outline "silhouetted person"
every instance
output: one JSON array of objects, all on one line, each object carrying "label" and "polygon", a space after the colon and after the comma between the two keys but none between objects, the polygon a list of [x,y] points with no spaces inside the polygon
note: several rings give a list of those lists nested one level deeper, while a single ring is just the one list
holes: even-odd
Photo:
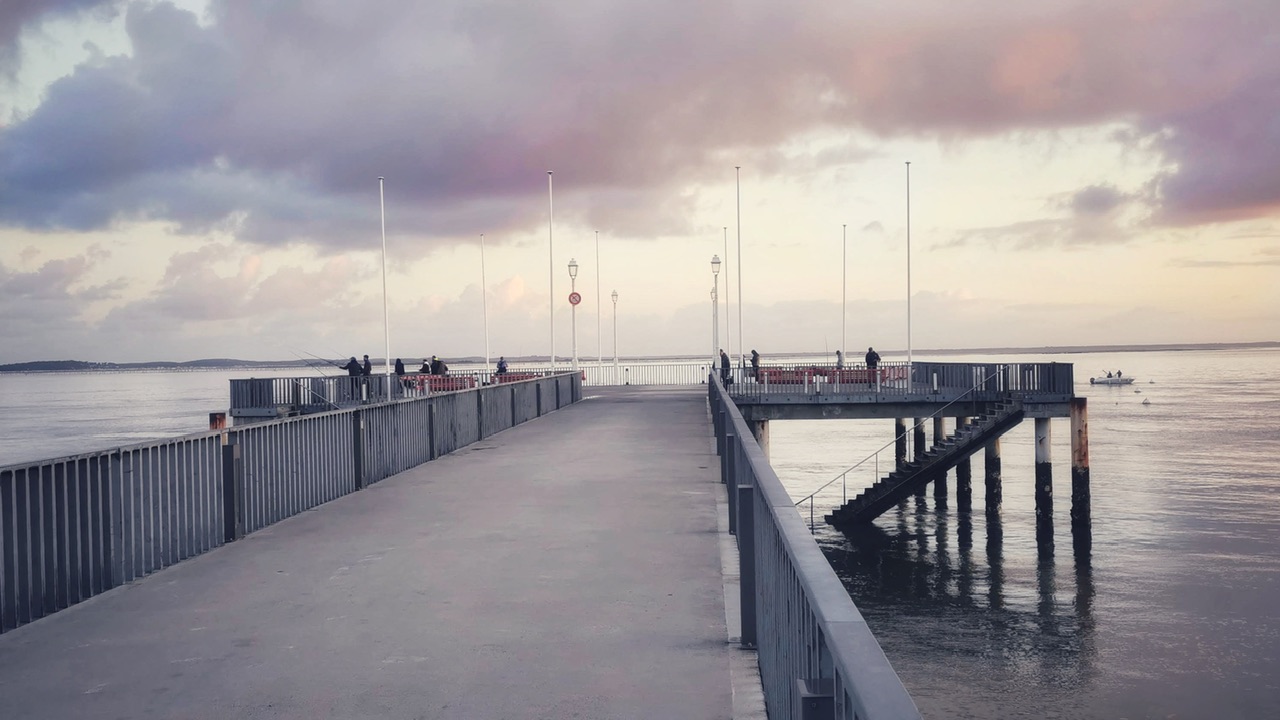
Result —
[{"label": "silhouetted person", "polygon": [[362,375],[367,376],[371,375],[371,365],[370,360],[368,355],[366,353],[363,357]]},{"label": "silhouetted person", "polygon": [[394,369],[397,376],[403,376],[405,373],[405,367],[401,358],[396,358],[395,365]]},{"label": "silhouetted person", "polygon": [[430,374],[432,370],[431,369],[432,367],[430,359],[424,357],[421,368],[417,372],[424,374]]},{"label": "silhouetted person", "polygon": [[842,353],[839,349],[836,352],[836,369],[844,369],[844,358]]},{"label": "silhouetted person", "polygon": [[351,356],[347,364],[339,367],[348,371],[349,376],[354,377],[362,375],[362,369],[360,364],[353,355]]},{"label": "silhouetted person", "polygon": [[760,360],[760,355],[754,348],[751,352],[751,357],[750,362],[752,370],[752,377],[758,377],[758,372]]},{"label": "silhouetted person", "polygon": [[880,357],[872,347],[869,347],[865,359],[866,364],[869,369],[876,369],[880,360]]},{"label": "silhouetted person", "polygon": [[729,357],[722,348],[720,351],[721,379],[723,384],[727,385],[731,384],[731,362]]},{"label": "silhouetted person", "polygon": [[503,356],[501,356],[497,364],[496,374],[502,375],[508,373],[508,365]]}]

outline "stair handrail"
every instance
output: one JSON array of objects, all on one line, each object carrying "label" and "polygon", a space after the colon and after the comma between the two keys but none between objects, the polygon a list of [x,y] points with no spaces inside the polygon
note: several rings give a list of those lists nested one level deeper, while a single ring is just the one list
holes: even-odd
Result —
[{"label": "stair handrail", "polygon": [[[847,478],[848,474],[873,458],[878,459],[878,455],[889,447],[896,444],[898,440],[904,438],[918,427],[923,426],[926,420],[930,420],[942,413],[950,406],[961,401],[968,395],[974,392],[1007,369],[1007,365],[997,365],[995,372],[977,382],[969,389],[928,416],[913,424],[900,435],[896,436],[883,446],[828,481],[807,496],[794,503],[797,508],[807,500],[810,504],[810,523],[811,533],[814,532],[814,499],[816,495],[837,481]],[[842,486],[842,503],[847,501],[847,488]]]}]

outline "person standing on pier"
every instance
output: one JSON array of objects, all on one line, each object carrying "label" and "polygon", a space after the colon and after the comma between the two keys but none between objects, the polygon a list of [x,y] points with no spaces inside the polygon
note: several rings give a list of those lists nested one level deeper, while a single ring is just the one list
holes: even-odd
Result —
[{"label": "person standing on pier", "polygon": [[836,350],[836,369],[840,370],[844,368],[844,358],[841,350]]},{"label": "person standing on pier", "polygon": [[371,376],[371,363],[368,355],[366,353],[363,357],[362,375],[367,376]]},{"label": "person standing on pier", "polygon": [[752,370],[752,377],[758,378],[758,372],[760,360],[760,355],[754,348],[751,352],[751,357],[750,362]]},{"label": "person standing on pier", "polygon": [[394,367],[394,371],[397,376],[403,376],[405,373],[405,367],[401,358],[397,358]]},{"label": "person standing on pier", "polygon": [[504,356],[500,356],[499,360],[497,364],[496,374],[501,375],[506,374],[508,370],[508,365],[506,361]]},{"label": "person standing on pier", "polygon": [[722,348],[719,353],[720,359],[721,370],[720,372],[722,383],[727,385],[731,384],[731,362],[729,357]]},{"label": "person standing on pier", "polygon": [[348,371],[349,376],[354,377],[362,374],[362,369],[359,363],[354,356],[351,356],[347,364],[339,367],[344,370]]},{"label": "person standing on pier", "polygon": [[869,347],[865,359],[868,369],[876,369],[880,360],[880,357],[872,347]]}]

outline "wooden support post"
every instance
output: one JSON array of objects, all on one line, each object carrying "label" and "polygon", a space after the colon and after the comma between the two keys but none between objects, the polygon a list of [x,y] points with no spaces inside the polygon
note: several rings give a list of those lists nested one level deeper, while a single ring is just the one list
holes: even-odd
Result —
[{"label": "wooden support post", "polygon": [[905,419],[898,417],[895,421],[895,468],[900,469],[906,464],[907,449],[906,426]]},{"label": "wooden support post", "polygon": [[[971,479],[972,475],[970,456],[966,456],[956,464],[956,488],[957,506],[960,511],[967,511],[971,509],[972,497]],[[972,423],[971,417],[957,418],[957,430]]]},{"label": "wooden support post", "polygon": [[995,511],[1000,508],[1002,501],[1000,439],[996,437],[985,446],[984,460],[985,480],[985,504],[987,511]]},{"label": "wooden support post", "polygon": [[770,458],[769,445],[769,429],[768,420],[752,420],[750,423],[752,433],[757,443],[760,447],[767,462]]},{"label": "wooden support post", "polygon": [[1091,520],[1091,504],[1088,435],[1087,400],[1084,396],[1070,400],[1070,419],[1072,438],[1072,497],[1071,518],[1073,527],[1089,525]]},{"label": "wooden support post", "polygon": [[923,418],[915,418],[913,426],[913,456],[916,461],[922,461],[926,451],[926,434]]},{"label": "wooden support post", "polygon": [[[938,415],[932,418],[932,427],[933,443],[935,446],[945,439],[945,421],[942,416]],[[945,498],[947,494],[947,475],[944,470],[934,479],[934,494],[937,499]]]},{"label": "wooden support post", "polygon": [[1049,418],[1035,418],[1034,422],[1035,434],[1035,495],[1036,515],[1037,519],[1051,518],[1053,509],[1052,477],[1051,427]]}]

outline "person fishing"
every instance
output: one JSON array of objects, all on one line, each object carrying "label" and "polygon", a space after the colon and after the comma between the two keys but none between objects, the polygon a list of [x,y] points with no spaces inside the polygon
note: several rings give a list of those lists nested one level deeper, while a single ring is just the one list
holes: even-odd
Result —
[{"label": "person fishing", "polygon": [[721,379],[723,384],[728,385],[732,383],[731,370],[731,362],[729,357],[723,349],[720,350]]},{"label": "person fishing", "polygon": [[351,356],[347,364],[338,367],[348,372],[349,376],[354,377],[362,375],[362,368],[360,364],[353,355]]},{"label": "person fishing", "polygon": [[869,347],[865,359],[865,363],[869,369],[876,369],[881,358],[878,353],[874,351],[873,347]]}]

